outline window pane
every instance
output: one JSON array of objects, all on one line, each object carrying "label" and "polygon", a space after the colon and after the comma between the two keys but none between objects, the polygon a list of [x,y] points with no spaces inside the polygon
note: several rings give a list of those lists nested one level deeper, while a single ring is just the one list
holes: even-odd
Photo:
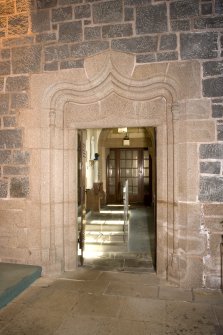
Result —
[{"label": "window pane", "polygon": [[138,161],[137,160],[133,160],[132,162],[132,166],[133,168],[137,168],[138,166]]},{"label": "window pane", "polygon": [[133,150],[133,159],[138,159],[138,151],[137,150]]},{"label": "window pane", "polygon": [[131,168],[132,166],[132,161],[131,160],[127,160],[126,163],[126,168]]},{"label": "window pane", "polygon": [[125,150],[120,150],[120,157],[121,159],[125,159]]},{"label": "window pane", "polygon": [[132,151],[128,150],[126,150],[126,159],[132,159]]}]

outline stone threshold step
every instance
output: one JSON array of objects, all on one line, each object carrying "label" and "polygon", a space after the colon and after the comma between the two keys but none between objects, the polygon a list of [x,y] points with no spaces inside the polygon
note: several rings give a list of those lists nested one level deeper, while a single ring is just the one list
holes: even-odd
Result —
[{"label": "stone threshold step", "polygon": [[11,301],[29,286],[37,279],[41,276],[42,269],[40,266],[24,265],[20,264],[4,263],[0,263],[0,309],[6,305]]}]

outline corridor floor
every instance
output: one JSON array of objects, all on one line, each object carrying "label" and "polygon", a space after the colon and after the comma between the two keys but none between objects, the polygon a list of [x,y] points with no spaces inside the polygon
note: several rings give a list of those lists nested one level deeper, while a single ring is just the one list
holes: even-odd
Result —
[{"label": "corridor floor", "polygon": [[[145,272],[153,270],[153,265],[155,261],[155,227],[153,217],[153,207],[137,206],[130,205],[129,212],[128,235],[125,240],[125,242],[118,242],[110,244],[101,242],[100,251],[102,251],[101,255],[97,256],[92,252],[90,251],[85,259],[85,265],[91,266],[92,268],[102,270],[107,268],[110,270],[127,271],[136,270]],[[107,205],[98,213],[94,212],[88,216],[87,222],[90,227],[92,223],[94,227],[97,223],[101,227],[112,227],[111,222],[118,224],[123,223],[124,213],[123,206]],[[103,240],[103,232],[99,231],[98,236]],[[88,251],[90,248],[88,245]]]},{"label": "corridor floor", "polygon": [[0,311],[0,335],[7,335],[101,335],[162,335],[167,334],[178,335],[218,335],[223,334],[223,296],[219,290],[183,289],[168,285],[165,281],[158,279],[154,272],[141,273],[109,271],[101,271],[90,269],[82,268],[77,271],[64,273],[60,278],[40,278],[23,293]]}]

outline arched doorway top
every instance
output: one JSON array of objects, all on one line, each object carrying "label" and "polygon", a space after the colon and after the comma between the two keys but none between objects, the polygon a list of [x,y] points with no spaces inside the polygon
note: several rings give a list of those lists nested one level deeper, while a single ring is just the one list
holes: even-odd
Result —
[{"label": "arched doorway top", "polygon": [[[98,72],[90,78],[88,78],[87,68],[89,67],[89,63],[91,63],[92,68],[96,62],[102,55],[98,55],[88,59],[85,67],[86,77],[85,79],[79,80],[69,73],[65,81],[58,80],[46,88],[42,100],[43,109],[59,110],[63,110],[65,103],[70,102],[74,102],[80,104],[91,104],[97,102],[113,93],[130,100],[138,101],[151,100],[160,97],[165,98],[168,103],[172,104],[178,100],[179,90],[179,84],[177,80],[167,74],[158,73],[149,78],[135,79],[131,76],[122,73],[113,62],[113,52],[107,53],[103,64]],[[120,59],[126,55],[124,54],[119,54]]]}]

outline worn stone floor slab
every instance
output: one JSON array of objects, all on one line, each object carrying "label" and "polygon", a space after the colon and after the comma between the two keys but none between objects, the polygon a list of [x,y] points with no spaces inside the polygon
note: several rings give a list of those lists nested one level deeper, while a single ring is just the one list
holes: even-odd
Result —
[{"label": "worn stone floor slab", "polygon": [[158,287],[156,286],[146,286],[139,283],[133,283],[135,282],[129,283],[119,282],[115,281],[117,282],[110,282],[104,293],[108,295],[112,295],[127,296],[131,297],[150,298],[157,298],[158,296]]},{"label": "worn stone floor slab", "polygon": [[188,290],[180,288],[174,287],[161,286],[159,290],[159,298],[165,300],[173,300],[188,301],[192,302],[193,298],[192,294],[192,290]]},{"label": "worn stone floor slab", "polygon": [[40,278],[24,292],[5,307],[0,310],[0,335],[89,335],[136,335],[223,335],[223,314],[222,293],[218,291],[196,290],[192,297],[191,290],[174,287],[163,281],[158,279],[154,273],[137,274],[121,272],[104,272],[83,269],[79,271],[66,273],[59,278]]}]

